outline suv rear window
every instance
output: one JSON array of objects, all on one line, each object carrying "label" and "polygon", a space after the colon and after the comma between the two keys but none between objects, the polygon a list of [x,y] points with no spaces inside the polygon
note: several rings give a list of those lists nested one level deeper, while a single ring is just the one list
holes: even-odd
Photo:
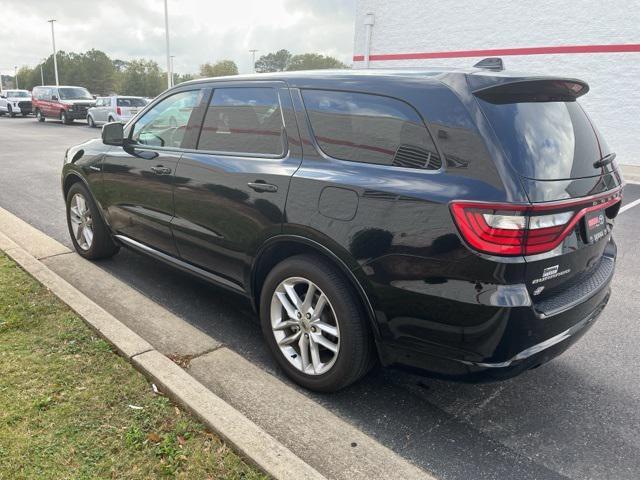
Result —
[{"label": "suv rear window", "polygon": [[496,104],[478,99],[481,107],[492,126],[512,165],[517,172],[524,177],[543,180],[579,178],[599,175],[602,170],[592,165],[602,157],[598,139],[586,114],[577,102],[525,102]]},{"label": "suv rear window", "polygon": [[141,98],[124,98],[120,97],[118,98],[117,99],[117,106],[122,107],[142,107],[146,106],[146,102]]},{"label": "suv rear window", "polygon": [[421,118],[411,106],[399,100],[378,95],[349,92],[314,90],[304,90],[302,94],[314,134],[320,148],[328,155],[338,159],[375,164],[434,169],[440,168],[441,164],[434,144]]},{"label": "suv rear window", "polygon": [[264,87],[259,88],[249,87],[215,88],[205,116],[201,135],[198,144],[198,150],[206,150],[224,153],[281,155],[284,153],[283,130],[283,120],[277,93],[274,88]]}]

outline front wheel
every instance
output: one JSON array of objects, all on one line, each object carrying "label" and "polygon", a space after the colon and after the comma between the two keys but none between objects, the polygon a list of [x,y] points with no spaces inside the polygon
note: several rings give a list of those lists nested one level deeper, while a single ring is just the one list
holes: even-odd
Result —
[{"label": "front wheel", "polygon": [[263,333],[272,353],[287,375],[300,385],[315,391],[330,392],[346,387],[366,374],[373,364],[373,344],[368,321],[355,291],[341,272],[322,258],[309,255],[298,255],[281,262],[267,276],[262,289],[260,307],[260,316]]},{"label": "front wheel", "polygon": [[17,115],[16,114],[15,111],[14,113],[11,106],[9,104],[8,108],[8,112],[10,117],[13,118]]},{"label": "front wheel", "polygon": [[90,115],[88,115],[87,118],[87,123],[90,128],[95,128],[96,126],[95,122],[94,121],[92,116]]},{"label": "front wheel", "polygon": [[71,186],[67,194],[66,201],[67,222],[73,245],[78,254],[88,259],[109,258],[119,251],[119,247],[114,241],[98,210],[97,206],[87,188],[83,183],[77,182]]},{"label": "front wheel", "polygon": [[36,112],[36,117],[39,123],[40,122],[44,122],[45,120],[45,118],[41,111],[42,110],[37,109]]},{"label": "front wheel", "polygon": [[70,124],[70,123],[74,120],[70,118],[66,111],[62,110],[60,114],[60,119],[62,123],[66,125]]}]

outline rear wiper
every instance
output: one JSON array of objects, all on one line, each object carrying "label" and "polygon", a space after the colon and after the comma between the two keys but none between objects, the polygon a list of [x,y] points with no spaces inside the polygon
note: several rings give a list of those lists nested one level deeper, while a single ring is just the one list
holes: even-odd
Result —
[{"label": "rear wiper", "polygon": [[600,168],[611,163],[616,157],[616,153],[611,153],[607,155],[598,160],[598,161],[594,162],[593,167],[596,168]]}]

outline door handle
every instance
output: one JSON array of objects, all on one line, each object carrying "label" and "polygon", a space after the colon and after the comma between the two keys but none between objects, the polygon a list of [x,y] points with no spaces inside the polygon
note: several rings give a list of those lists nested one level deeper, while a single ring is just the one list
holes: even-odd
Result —
[{"label": "door handle", "polygon": [[172,171],[171,168],[165,167],[161,165],[153,167],[151,167],[151,171],[158,175],[166,175],[171,174]]},{"label": "door handle", "polygon": [[258,181],[254,182],[249,182],[247,185],[252,189],[257,192],[277,192],[278,188],[276,185],[266,183],[262,181]]}]

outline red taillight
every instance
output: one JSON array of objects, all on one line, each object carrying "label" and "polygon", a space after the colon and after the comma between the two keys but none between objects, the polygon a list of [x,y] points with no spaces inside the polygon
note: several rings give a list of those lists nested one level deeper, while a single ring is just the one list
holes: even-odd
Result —
[{"label": "red taillight", "polygon": [[121,115],[122,114],[121,109],[122,108],[118,106],[116,109],[116,111],[117,115]]},{"label": "red taillight", "polygon": [[450,204],[452,214],[462,236],[469,245],[480,252],[503,256],[528,255],[547,252],[558,246],[587,212],[607,208],[621,201],[621,194],[619,190],[614,193],[599,197],[541,204],[522,205],[459,201],[455,201]]}]

